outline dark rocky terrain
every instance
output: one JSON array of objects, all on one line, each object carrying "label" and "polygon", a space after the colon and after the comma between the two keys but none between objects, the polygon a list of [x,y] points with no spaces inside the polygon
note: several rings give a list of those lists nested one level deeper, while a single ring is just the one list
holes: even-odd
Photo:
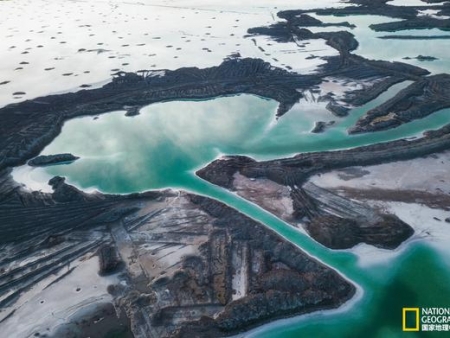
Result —
[{"label": "dark rocky terrain", "polygon": [[410,159],[446,150],[450,148],[450,124],[440,129],[426,132],[423,137],[412,140],[400,140],[359,147],[345,150],[321,152],[304,153],[288,158],[258,162],[246,156],[227,156],[224,160],[220,159],[213,162],[197,172],[200,177],[217,185],[228,188],[232,187],[232,177],[237,171],[246,177],[255,178],[264,177],[283,185],[302,185],[311,175],[335,169],[358,165],[363,166]]},{"label": "dark rocky terrain", "polygon": [[79,157],[66,153],[67,154],[45,155],[38,156],[28,161],[28,165],[33,166],[44,166],[57,164],[70,163],[79,159]]},{"label": "dark rocky terrain", "polygon": [[349,130],[350,133],[360,133],[394,128],[414,120],[422,118],[442,109],[450,108],[450,75],[446,74],[430,76],[415,82],[381,105],[367,112],[363,117],[359,119],[354,127]]},{"label": "dark rocky terrain", "polygon": [[[353,295],[355,289],[333,271],[326,269],[289,243],[283,241],[262,226],[221,203],[207,198],[187,194],[189,217],[193,219],[184,229],[191,241],[204,235],[208,239],[200,245],[196,255],[189,255],[182,259],[179,269],[171,276],[154,276],[147,292],[152,296],[148,302],[136,308],[129,303],[128,312],[136,325],[144,325],[150,337],[218,337],[239,332],[264,321],[299,313],[337,306]],[[165,242],[172,236],[170,232],[165,232],[159,240]],[[174,325],[182,318],[189,319],[182,325]],[[166,227],[175,226],[168,223]]]},{"label": "dark rocky terrain", "polygon": [[389,39],[408,40],[445,40],[450,39],[450,35],[387,35],[378,37],[380,39]]},{"label": "dark rocky terrain", "polygon": [[[77,92],[38,98],[0,108],[0,116],[2,120],[0,131],[3,136],[0,140],[0,168],[22,164],[29,158],[36,155],[60,132],[62,124],[68,119],[86,115],[96,115],[116,110],[125,110],[129,116],[137,114],[140,108],[151,103],[180,99],[198,99],[243,93],[254,94],[273,99],[280,103],[277,115],[282,117],[302,96],[301,91],[312,88],[320,84],[324,78],[329,76],[358,82],[370,80],[371,85],[365,84],[363,90],[349,92],[341,102],[329,95],[322,98],[329,101],[328,109],[337,116],[345,116],[351,107],[361,105],[373,99],[394,84],[407,80],[420,81],[428,74],[427,70],[397,62],[368,60],[352,53],[358,47],[358,43],[352,34],[346,31],[314,33],[304,27],[329,26],[305,13],[313,12],[323,15],[349,15],[356,10],[357,14],[378,13],[391,17],[410,19],[416,17],[419,9],[423,8],[389,6],[383,1],[372,2],[353,1],[363,6],[337,9],[322,9],[303,11],[285,11],[278,14],[284,21],[268,27],[251,28],[248,33],[269,35],[278,41],[299,41],[307,39],[324,39],[326,43],[339,52],[339,56],[327,58],[324,66],[315,75],[302,75],[275,68],[261,60],[253,59],[227,59],[220,66],[203,69],[195,68],[183,68],[173,71],[165,70],[163,76],[153,76],[154,71],[142,71],[138,74],[118,72],[112,82],[99,89],[83,90]],[[349,27],[349,23],[343,22],[337,26]],[[441,86],[439,80],[434,86]],[[432,108],[432,101],[428,103]]]},{"label": "dark rocky terrain", "polygon": [[[420,22],[428,20],[431,29],[434,25],[441,25],[431,17],[427,16],[423,18],[418,15],[420,11],[433,9],[438,11],[437,16],[447,16],[449,12],[449,1],[440,1],[441,5],[426,5],[426,4],[414,6],[398,6],[389,4],[390,0],[351,0],[347,2],[353,5],[337,8],[323,8],[303,10],[290,10],[280,12],[280,17],[299,15],[306,13],[315,13],[322,16],[329,16],[327,15],[340,16],[367,15],[376,15],[396,19],[403,19],[403,21],[398,21],[399,25],[394,27],[398,30],[414,28],[414,26],[420,27]],[[436,26],[436,28],[441,28],[440,26]]]},{"label": "dark rocky terrain", "polygon": [[369,26],[375,31],[380,32],[394,32],[404,30],[416,29],[421,30],[436,28],[447,32],[450,28],[450,19],[437,19],[429,17],[415,17],[415,18],[402,21],[383,23],[373,25]]},{"label": "dark rocky terrain", "polygon": [[[99,257],[100,275],[122,273],[127,283],[110,286],[110,292],[115,297],[116,306],[126,313],[135,337],[216,337],[229,335],[267,321],[321,309],[337,307],[352,297],[356,289],[334,271],[318,262],[262,225],[217,201],[195,195],[165,191],[126,195],[86,194],[65,183],[63,178],[55,177],[49,182],[54,190],[52,194],[29,192],[14,183],[7,171],[3,171],[0,198],[0,226],[2,254],[0,258],[0,306],[8,310],[20,296],[50,276],[58,273],[87,253],[96,250]],[[77,267],[74,267],[50,284],[56,284]]]},{"label": "dark rocky terrain", "polygon": [[[330,25],[312,17],[305,13],[314,13],[325,16],[330,15],[379,15],[394,18],[401,18],[406,20],[372,25],[371,29],[378,31],[388,31],[393,32],[406,29],[424,29],[437,28],[448,31],[448,19],[436,19],[429,16],[419,16],[419,11],[429,9],[441,10],[449,8],[445,5],[435,7],[425,6],[409,6],[405,7],[388,5],[385,0],[375,1],[356,0],[351,2],[360,6],[328,9],[298,10],[281,11],[277,14],[283,21],[267,27],[260,27],[249,29],[249,33],[255,35],[268,35],[278,42],[296,42],[309,39],[324,39],[327,44],[339,51],[340,56],[326,58],[327,63],[323,68],[324,76],[328,73],[339,78],[356,80],[369,79],[383,79],[362,90],[349,92],[339,103],[332,97],[326,97],[329,102],[327,109],[337,116],[344,116],[348,114],[349,107],[362,105],[370,101],[395,84],[407,80],[411,80],[415,82],[387,103],[370,111],[367,116],[360,120],[349,132],[356,133],[394,128],[415,119],[422,118],[441,109],[450,107],[450,96],[447,92],[447,74],[425,77],[426,71],[404,64],[370,60],[365,59],[352,53],[357,49],[358,43],[352,34],[347,31],[313,33],[305,27],[326,27]],[[424,61],[435,60],[431,57],[417,56],[418,60]],[[347,22],[334,25],[344,27],[351,27]],[[412,39],[418,37],[408,36],[399,36],[403,39]],[[399,38],[396,36],[386,36],[380,38]],[[429,36],[424,38],[446,38],[442,37]],[[394,108],[394,111],[386,112],[388,108]],[[395,107],[390,107],[395,103]]]},{"label": "dark rocky terrain", "polygon": [[[292,224],[300,221],[306,224],[306,229],[312,237],[328,247],[337,249],[348,248],[362,242],[385,248],[395,248],[413,234],[413,230],[406,224],[395,216],[374,211],[367,207],[360,206],[349,200],[335,195],[323,189],[305,183],[312,175],[347,167],[371,165],[411,159],[450,149],[450,124],[438,130],[426,132],[423,137],[410,141],[402,140],[383,143],[345,150],[315,153],[300,154],[291,158],[259,162],[247,157],[239,156],[233,156],[217,160],[197,172],[198,176],[212,183],[232,190],[236,189],[235,175],[239,174],[251,179],[266,179],[279,185],[289,187],[289,192],[293,207],[292,213],[284,219]],[[264,204],[260,199],[255,199],[256,204]],[[263,205],[266,209],[270,209],[267,205]]]},{"label": "dark rocky terrain", "polygon": [[165,71],[165,75],[161,77],[146,74],[118,73],[112,82],[99,89],[83,90],[77,92],[38,98],[0,108],[0,117],[2,121],[0,128],[0,168],[22,164],[29,158],[38,154],[60,131],[64,121],[79,116],[101,114],[116,110],[134,111],[139,108],[152,103],[180,99],[198,99],[243,93],[254,94],[273,99],[280,103],[277,115],[282,116],[303,96],[297,89],[306,89],[321,82],[315,77],[299,75],[275,68],[259,59],[231,59],[225,61],[219,66],[205,69],[191,68],[183,68],[173,71]]}]

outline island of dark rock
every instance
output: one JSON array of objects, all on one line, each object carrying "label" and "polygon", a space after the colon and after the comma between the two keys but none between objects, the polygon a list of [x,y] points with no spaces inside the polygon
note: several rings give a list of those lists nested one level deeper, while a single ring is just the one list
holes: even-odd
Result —
[{"label": "island of dark rock", "polygon": [[65,154],[47,155],[41,155],[34,158],[28,161],[28,165],[33,166],[43,166],[59,164],[70,163],[80,158],[78,157],[68,153],[63,153]]}]

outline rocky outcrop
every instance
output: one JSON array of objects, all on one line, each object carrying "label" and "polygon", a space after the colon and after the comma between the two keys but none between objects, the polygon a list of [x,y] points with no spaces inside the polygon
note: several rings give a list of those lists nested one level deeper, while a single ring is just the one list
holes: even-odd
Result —
[{"label": "rocky outcrop", "polygon": [[426,16],[421,17],[417,17],[402,21],[389,22],[370,25],[371,29],[378,32],[394,32],[398,31],[416,29],[416,30],[431,29],[436,28],[447,32],[450,28],[450,19],[439,19]]},{"label": "rocky outcrop", "polygon": [[50,165],[61,164],[70,163],[79,159],[79,157],[73,155],[68,153],[63,153],[65,154],[48,155],[44,155],[38,156],[28,161],[28,165],[33,166],[46,166]]},{"label": "rocky outcrop", "polygon": [[408,238],[413,235],[414,231],[411,227],[396,216],[391,214],[387,214],[359,202],[342,197],[308,182],[301,188],[291,186],[291,194],[296,215],[303,215],[302,220],[308,233],[321,244],[333,249],[348,249],[360,243],[364,243],[386,249],[395,249]]},{"label": "rocky outcrop", "polygon": [[321,21],[310,20],[304,11],[284,11],[277,14],[287,22],[279,22],[269,26],[252,28],[247,31],[252,35],[266,35],[281,43],[286,42],[301,42],[302,40],[319,39],[325,40],[328,45],[339,52],[339,56],[324,58],[325,63],[320,68],[319,75],[323,78],[329,75],[339,78],[352,80],[361,84],[364,88],[346,93],[345,98],[339,104],[333,97],[322,97],[322,101],[329,101],[326,108],[336,116],[341,117],[347,116],[351,107],[362,105],[374,99],[393,85],[406,80],[418,81],[430,72],[423,69],[403,63],[371,60],[352,54],[358,47],[358,43],[353,34],[347,31],[320,32],[315,33],[304,27],[310,27],[314,25],[320,25]]},{"label": "rocky outcrop", "polygon": [[411,141],[400,140],[382,143],[345,150],[299,154],[293,157],[289,158],[258,162],[246,157],[236,157],[228,156],[226,160],[221,159],[214,161],[203,169],[197,171],[197,175],[206,180],[219,185],[223,182],[229,182],[231,176],[238,172],[250,178],[257,178],[264,177],[283,185],[302,185],[308,177],[314,174],[340,168],[352,166],[360,166],[384,163],[395,161],[410,159],[449,149],[450,145],[450,124],[440,129],[426,132],[423,137]]},{"label": "rocky outcrop", "polygon": [[[229,299],[222,310],[214,319],[203,317],[197,321],[189,322],[175,331],[173,337],[200,337],[221,336],[233,334],[267,320],[333,307],[354,293],[355,289],[333,271],[325,269],[313,259],[308,258],[291,244],[281,241],[280,238],[254,221],[242,215],[223,204],[207,198],[190,195],[190,200],[213,218],[213,226],[226,232],[230,250],[243,241],[247,244],[246,255],[248,289],[245,296],[235,300]],[[175,282],[170,282],[164,286],[172,290],[171,284]],[[240,267],[233,267],[230,272]]]},{"label": "rocky outcrop", "polygon": [[231,156],[219,159],[212,162],[205,167],[200,169],[196,172],[197,175],[205,180],[213,183],[219,186],[224,187],[228,189],[232,189],[234,180],[233,175],[237,172],[244,166],[252,163],[256,163],[256,161],[248,157],[244,156]]},{"label": "rocky outcrop", "polygon": [[[438,60],[438,58],[431,56],[430,56],[419,55],[415,57],[412,59],[415,59],[419,61],[433,61]],[[413,58],[408,57],[406,57],[402,59],[406,59],[408,60]]]},{"label": "rocky outcrop", "polygon": [[338,117],[344,117],[348,115],[350,110],[350,108],[346,107],[343,106],[338,104],[333,99],[326,105],[326,109],[332,113],[334,115]]},{"label": "rocky outcrop", "polygon": [[110,244],[104,244],[98,251],[100,269],[99,273],[102,275],[111,274],[117,272],[119,268],[124,264],[120,259],[117,252],[116,247]]},{"label": "rocky outcrop", "polygon": [[450,75],[446,74],[439,74],[421,79],[402,90],[392,98],[379,106],[370,110],[361,118],[357,122],[355,126],[349,129],[349,133],[353,134],[394,128],[414,120],[422,118],[442,109],[450,108]]},{"label": "rocky outcrop", "polygon": [[65,179],[61,177],[53,177],[49,183],[54,190],[52,194],[39,192],[29,192],[23,189],[13,181],[8,171],[4,171],[1,177],[3,184],[0,194],[0,244],[24,241],[72,231],[92,227],[98,224],[116,221],[133,210],[133,202],[140,199],[156,199],[162,195],[158,192],[148,192],[140,194],[120,195],[105,195],[98,193],[87,194],[72,186],[65,183]]},{"label": "rocky outcrop", "polygon": [[385,215],[377,222],[368,226],[361,226],[356,219],[342,218],[332,215],[327,215],[313,218],[311,222],[306,223],[306,229],[311,236],[320,243],[332,249],[345,249],[350,248],[360,243],[365,243],[386,249],[394,249],[411,236],[414,232],[412,228],[393,215]]},{"label": "rocky outcrop", "polygon": [[304,10],[289,10],[280,12],[279,16],[283,18],[301,15],[305,13],[315,13],[321,16],[333,15],[334,16],[343,16],[341,17],[356,15],[376,15],[394,18],[411,19],[416,17],[418,13],[416,7],[412,6],[396,6],[387,4],[388,1],[384,0],[352,0],[348,2],[358,6],[351,6],[336,8],[320,8]]},{"label": "rocky outcrop", "polygon": [[[13,310],[18,297],[39,285],[62,283],[78,267],[70,265],[89,253],[98,252],[100,275],[116,274],[117,284],[109,287],[117,306],[129,317],[134,337],[216,337],[227,336],[278,318],[338,307],[352,297],[355,291],[355,287],[333,270],[323,265],[261,224],[221,203],[208,198],[179,192],[165,191],[126,195],[87,194],[66,183],[63,177],[55,177],[49,182],[54,190],[52,194],[27,191],[13,182],[8,171],[3,171],[1,177],[3,183],[0,197],[0,243],[2,250],[0,257],[0,306]],[[296,278],[290,284],[286,278]],[[58,277],[48,279],[56,273]]]},{"label": "rocky outcrop", "polygon": [[377,38],[382,39],[387,39],[406,40],[445,40],[450,39],[450,35],[383,35],[385,36],[380,36]]},{"label": "rocky outcrop", "polygon": [[[409,27],[414,27],[414,23],[410,23],[408,22],[413,22],[417,19],[434,19],[433,17],[427,16],[420,16],[419,13],[424,10],[437,10],[439,16],[447,16],[449,12],[449,7],[446,1],[440,1],[442,5],[417,5],[399,6],[390,4],[388,0],[350,0],[351,6],[335,8],[322,8],[303,10],[293,10],[283,11],[279,13],[280,17],[299,15],[306,13],[315,13],[321,16],[326,16],[330,15],[337,16],[368,15],[375,15],[398,19],[405,19],[398,22],[407,22],[412,26]],[[433,20],[430,21],[434,23]]]},{"label": "rocky outcrop", "polygon": [[311,131],[311,133],[323,133],[326,129],[326,128],[331,126],[336,122],[334,121],[325,122],[323,121],[317,121],[319,122],[315,122],[314,128]]}]

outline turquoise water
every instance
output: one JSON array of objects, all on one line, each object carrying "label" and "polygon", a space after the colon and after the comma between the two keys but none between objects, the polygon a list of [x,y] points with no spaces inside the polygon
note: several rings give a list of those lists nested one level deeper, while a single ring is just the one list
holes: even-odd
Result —
[{"label": "turquoise water", "polygon": [[[177,101],[150,105],[141,111],[141,115],[131,118],[125,116],[123,110],[99,116],[97,120],[86,116],[65,123],[61,134],[44,150],[43,154],[70,152],[82,158],[72,164],[43,168],[27,169],[31,178],[44,184],[53,175],[67,176],[69,182],[83,189],[95,188],[105,192],[124,193],[170,187],[180,188],[217,199],[264,224],[326,264],[334,268],[357,285],[360,290],[354,300],[341,309],[307,315],[268,324],[244,335],[253,338],[333,337],[367,338],[426,337],[444,337],[446,333],[401,332],[401,307],[448,307],[450,302],[450,267],[445,254],[423,241],[411,243],[400,253],[384,262],[362,267],[357,256],[350,251],[333,251],[323,247],[298,230],[235,194],[198,179],[193,172],[223,154],[243,154],[262,160],[282,157],[301,152],[340,149],[417,136],[425,130],[435,129],[450,122],[450,110],[445,110],[393,130],[362,135],[349,136],[346,131],[365,112],[388,99],[409,83],[405,82],[394,86],[371,102],[352,111],[349,117],[336,120],[336,125],[322,134],[310,134],[315,121],[330,120],[323,104],[303,101],[277,122],[274,117],[277,107],[277,102],[249,95],[218,98],[206,101]],[[450,51],[448,43],[437,41],[381,40],[376,37],[390,33],[371,31],[368,25],[392,20],[374,16],[357,16],[344,18],[358,27],[352,30],[360,44],[356,53],[371,59],[401,60],[406,56],[413,57],[420,54],[436,56],[441,60],[425,63],[410,59],[406,62],[425,67],[435,74],[448,69]],[[442,31],[430,30],[426,31],[402,31],[394,34],[440,35]],[[318,17],[325,22],[342,21],[344,17]]]},{"label": "turquoise water", "polygon": [[[431,116],[390,131],[353,136],[347,135],[346,130],[364,112],[392,96],[409,83],[403,83],[395,86],[370,103],[351,112],[350,116],[337,122],[335,126],[323,134],[311,134],[310,130],[323,109],[319,104],[303,102],[278,121],[274,119],[277,106],[276,102],[249,95],[223,97],[205,101],[178,101],[151,105],[142,110],[141,115],[131,118],[125,117],[123,111],[103,115],[95,119],[87,117],[72,120],[66,123],[61,134],[44,150],[45,154],[69,152],[82,157],[73,164],[34,169],[32,173],[67,176],[69,181],[85,189],[95,187],[106,192],[124,193],[155,188],[176,187],[218,199],[266,225],[320,260],[336,269],[359,286],[363,290],[352,305],[342,310],[320,313],[272,323],[249,333],[249,337],[371,337],[401,337],[401,308],[408,306],[447,306],[446,301],[450,299],[450,268],[443,263],[441,254],[425,244],[410,245],[402,254],[382,264],[363,267],[359,266],[357,256],[349,251],[333,251],[323,247],[292,227],[267,212],[232,193],[197,178],[193,172],[221,154],[245,154],[261,158],[282,157],[296,152],[335,149],[386,141],[403,137],[413,137],[428,129],[436,128],[450,122],[449,110],[442,111]],[[418,337],[413,333],[408,333],[408,337]]]},{"label": "turquoise water", "polygon": [[348,311],[335,313],[324,318],[324,315],[312,315],[302,320],[292,321],[272,325],[264,330],[256,331],[248,335],[249,338],[264,338],[281,337],[285,338],[302,337],[341,337],[358,338],[362,337],[385,338],[408,337],[445,337],[447,333],[439,332],[401,332],[402,307],[448,307],[450,289],[448,268],[442,263],[441,258],[435,251],[424,245],[411,246],[403,255],[383,266],[373,267],[369,269],[361,269],[357,275],[351,277],[364,287],[365,293],[362,299],[358,302]]}]

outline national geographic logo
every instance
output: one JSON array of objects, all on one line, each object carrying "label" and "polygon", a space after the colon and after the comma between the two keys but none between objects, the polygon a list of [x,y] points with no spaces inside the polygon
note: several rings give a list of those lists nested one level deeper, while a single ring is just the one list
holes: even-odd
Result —
[{"label": "national geographic logo", "polygon": [[450,332],[450,308],[445,308],[432,307],[428,308],[403,308],[402,313],[402,330],[406,332],[429,331],[446,332]]},{"label": "national geographic logo", "polygon": [[419,308],[403,308],[402,321],[402,330],[405,331],[419,331],[420,327]]}]

